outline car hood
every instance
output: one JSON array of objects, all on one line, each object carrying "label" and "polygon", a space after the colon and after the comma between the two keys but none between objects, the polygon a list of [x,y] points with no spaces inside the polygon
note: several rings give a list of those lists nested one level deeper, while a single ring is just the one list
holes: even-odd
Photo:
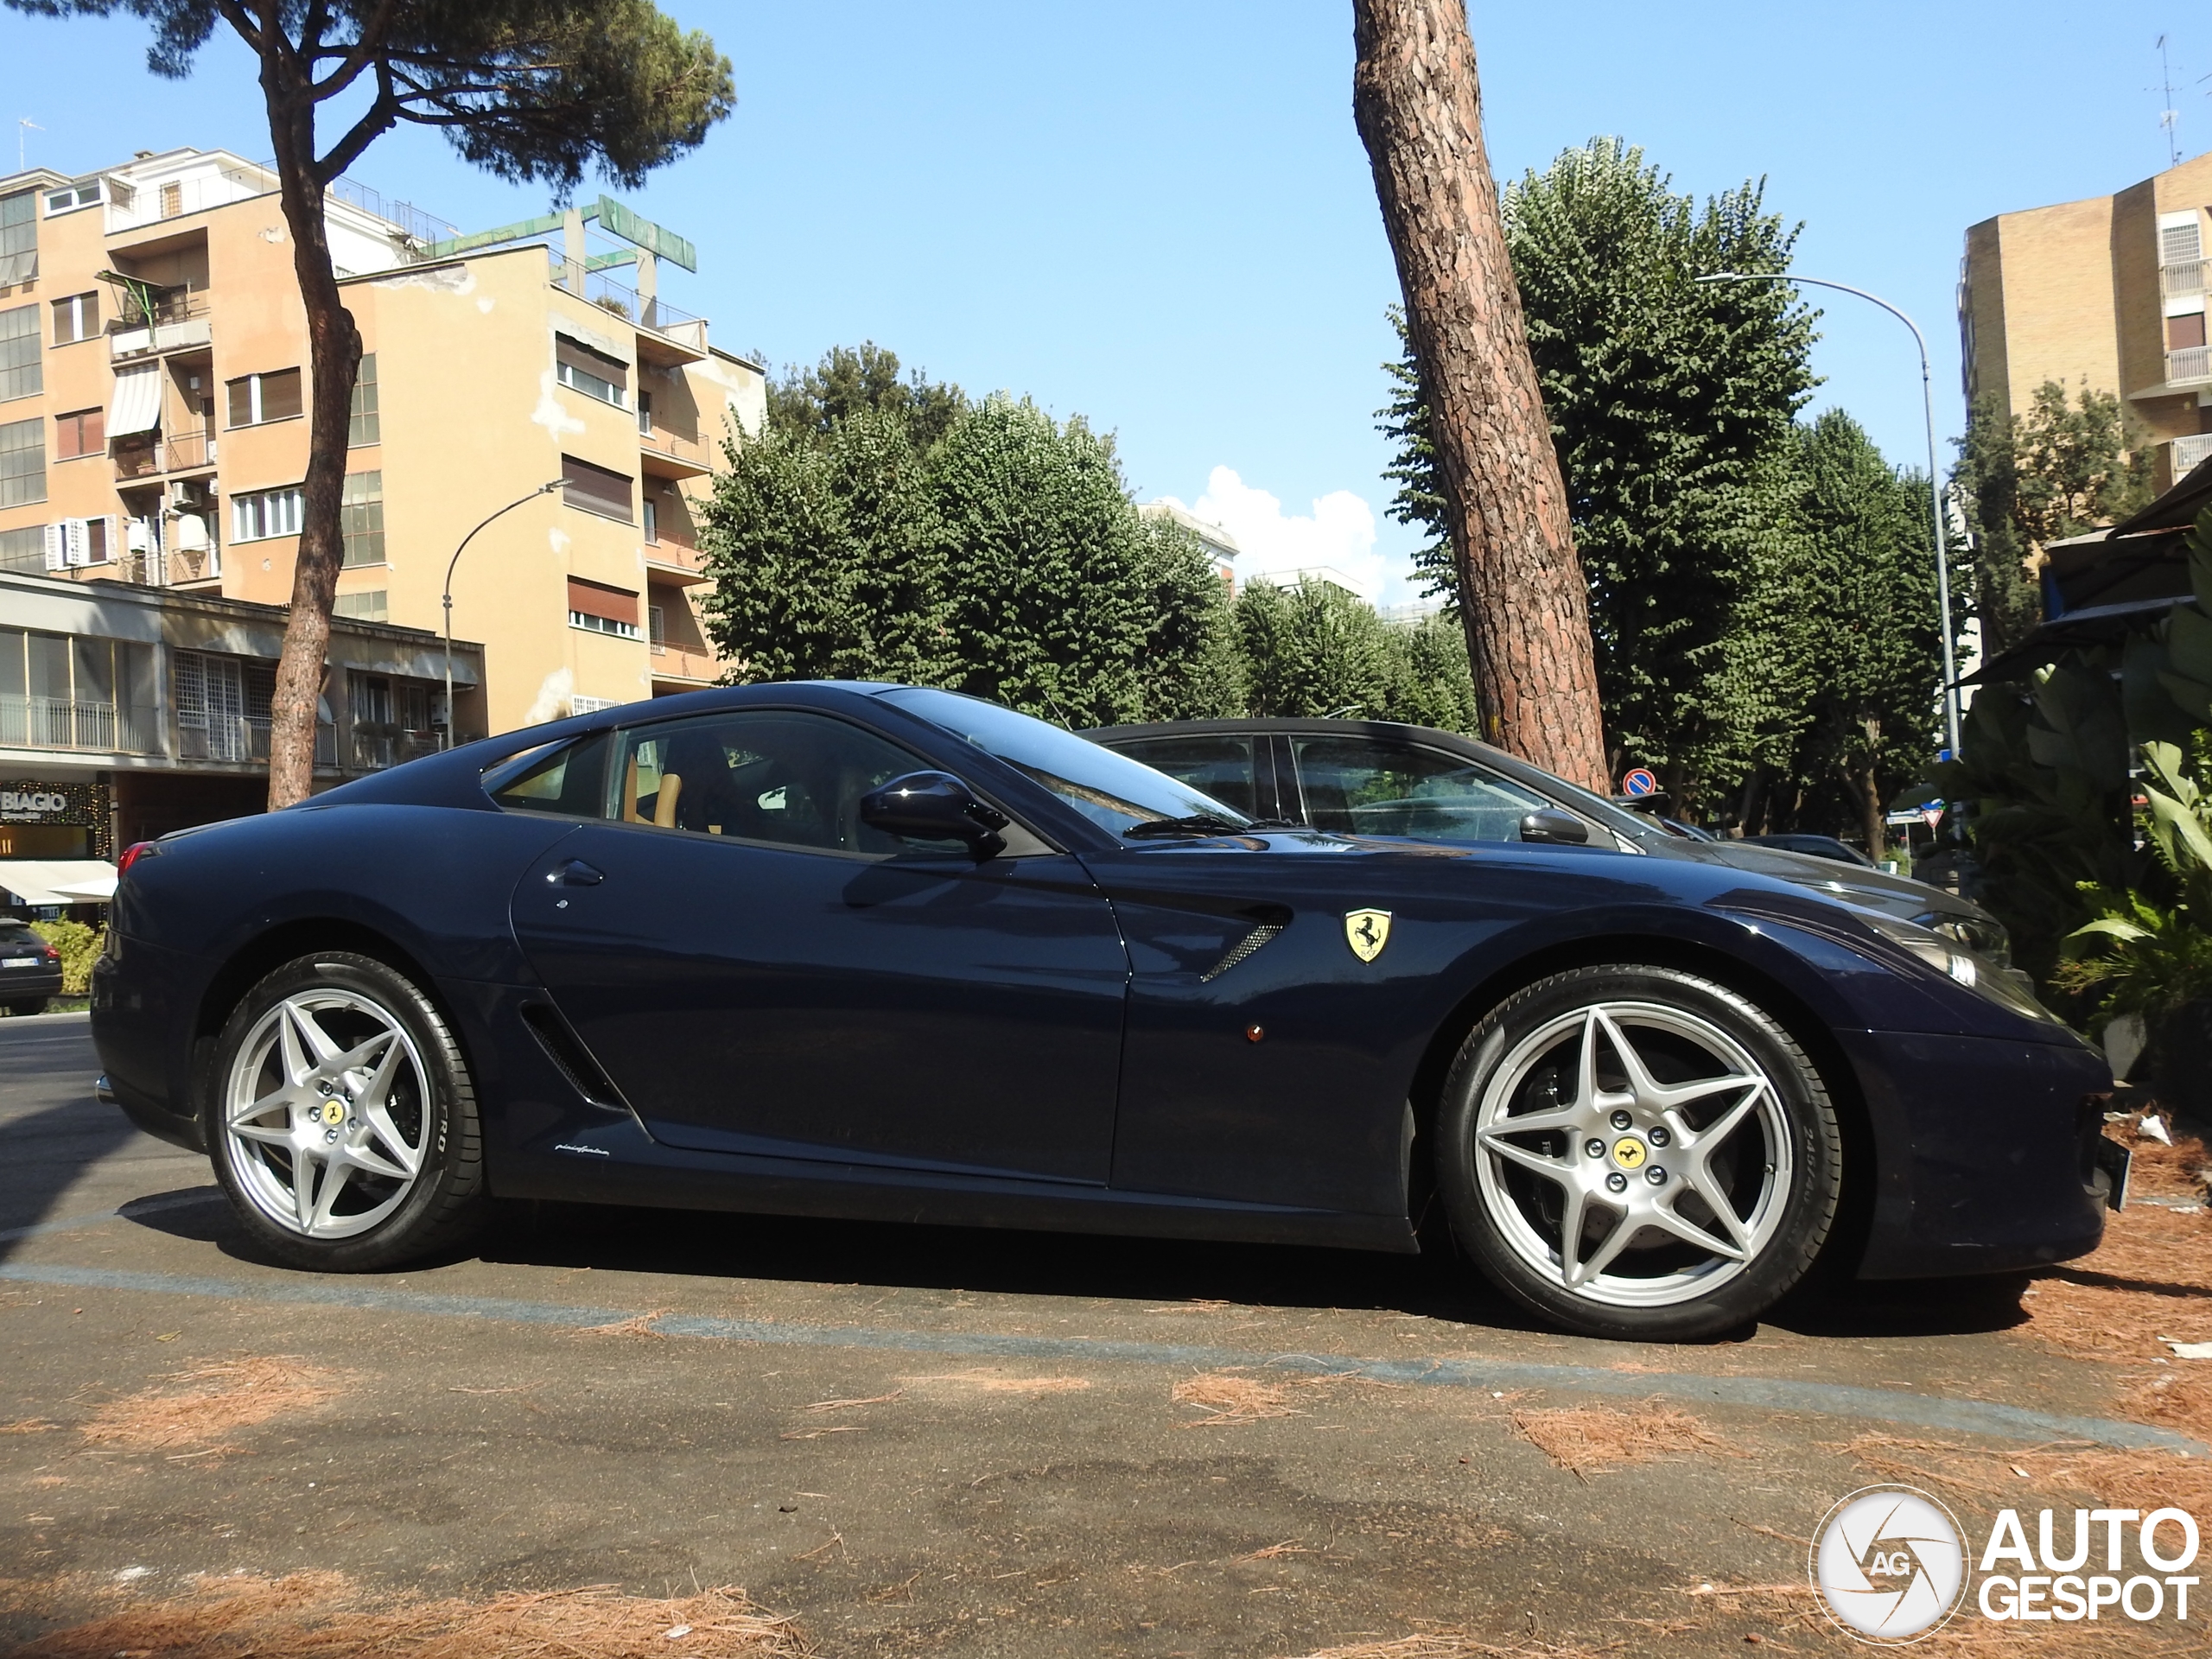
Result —
[{"label": "car hood", "polygon": [[1980,907],[1959,896],[1910,878],[1773,847],[1735,842],[1692,842],[1668,849],[1674,855],[1719,864],[1790,882],[1855,905],[1910,920],[1934,912],[1993,921]]}]

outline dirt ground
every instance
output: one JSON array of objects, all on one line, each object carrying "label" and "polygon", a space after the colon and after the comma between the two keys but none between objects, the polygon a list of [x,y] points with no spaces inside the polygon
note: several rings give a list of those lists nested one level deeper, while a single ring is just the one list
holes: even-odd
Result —
[{"label": "dirt ground", "polygon": [[[198,1160],[142,1137],[88,1097],[93,1063],[79,1017],[0,1030],[0,1649],[74,1659],[774,1654],[1437,1656],[1848,1650],[1805,1588],[1808,1539],[1833,1503],[1869,1482],[1904,1481],[1940,1495],[1980,1537],[1997,1509],[2177,1503],[2212,1526],[2212,1362],[2176,1358],[2171,1343],[2212,1340],[2212,1228],[2192,1150],[2145,1156],[2144,1192],[2098,1255],[2037,1279],[1886,1287],[1798,1304],[1735,1340],[1677,1348],[1592,1343],[1532,1328],[1448,1264],[1340,1254],[612,1211],[513,1216],[474,1254],[403,1274],[334,1281],[283,1271],[252,1255]],[[1960,1619],[1922,1651],[2204,1652],[2202,1607],[2190,1624],[2009,1626]]]}]

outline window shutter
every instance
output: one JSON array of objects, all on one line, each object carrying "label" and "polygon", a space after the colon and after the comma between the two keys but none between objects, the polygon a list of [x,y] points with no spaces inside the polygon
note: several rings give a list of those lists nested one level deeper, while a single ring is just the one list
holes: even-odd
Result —
[{"label": "window shutter", "polygon": [[65,561],[67,567],[79,568],[87,563],[87,521],[82,518],[71,518],[64,521]]},{"label": "window shutter", "polygon": [[67,532],[65,524],[57,523],[43,525],[45,568],[51,572],[67,569]]},{"label": "window shutter", "polygon": [[639,620],[638,594],[634,592],[572,576],[568,579],[569,611],[636,626]]},{"label": "window shutter", "polygon": [[260,375],[260,420],[264,423],[301,416],[303,410],[301,370],[295,368]]},{"label": "window shutter", "polygon": [[113,561],[115,550],[116,518],[112,514],[86,519],[86,550],[85,563],[88,564],[107,563]]},{"label": "window shutter", "polygon": [[632,521],[632,477],[568,455],[562,456],[564,500],[569,505],[617,517],[626,523]]},{"label": "window shutter", "polygon": [[556,334],[554,341],[556,361],[583,371],[609,383],[619,389],[627,389],[629,367],[621,359],[613,357],[560,334]]},{"label": "window shutter", "polygon": [[176,720],[180,727],[205,728],[207,718],[204,656],[196,652],[180,651],[173,654]]}]

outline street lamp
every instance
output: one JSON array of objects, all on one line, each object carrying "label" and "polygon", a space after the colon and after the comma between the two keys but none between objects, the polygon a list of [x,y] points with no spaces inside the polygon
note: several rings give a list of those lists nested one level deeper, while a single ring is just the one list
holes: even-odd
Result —
[{"label": "street lamp", "polygon": [[505,514],[539,497],[561,487],[564,480],[557,479],[541,485],[529,493],[498,509],[474,527],[462,539],[448,563],[442,599],[444,639],[444,682],[447,716],[443,747],[451,748],[456,718],[453,691],[453,665],[451,607],[451,583],[461,554],[479,532]]},{"label": "street lamp", "polygon": [[1749,274],[1722,272],[1694,278],[1695,283],[1795,283],[1843,291],[1871,302],[1900,320],[1911,331],[1919,350],[1923,383],[1942,657],[1945,724],[1948,753],[1955,760],[1961,748],[1961,715],[1955,658],[1950,588],[1933,409],[1929,360],[1924,336],[1911,318],[1897,307],[1864,289],[1840,283],[1788,274]]}]

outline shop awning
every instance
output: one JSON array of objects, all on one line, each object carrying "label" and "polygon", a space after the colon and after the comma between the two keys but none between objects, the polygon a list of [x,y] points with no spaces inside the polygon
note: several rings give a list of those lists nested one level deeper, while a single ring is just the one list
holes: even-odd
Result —
[{"label": "shop awning", "polygon": [[105,426],[106,437],[111,439],[156,430],[160,423],[162,365],[158,363],[120,369],[116,372],[113,397]]},{"label": "shop awning", "polygon": [[31,906],[60,906],[86,902],[105,902],[112,898],[118,880],[114,866],[102,860],[0,860],[0,887],[14,895],[17,903]]}]

